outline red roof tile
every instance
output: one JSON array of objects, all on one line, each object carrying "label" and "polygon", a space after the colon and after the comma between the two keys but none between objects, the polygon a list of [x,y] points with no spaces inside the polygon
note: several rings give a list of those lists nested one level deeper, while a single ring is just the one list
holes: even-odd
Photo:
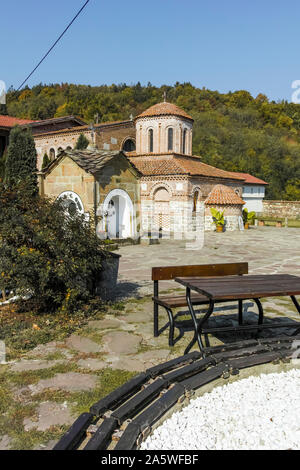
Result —
[{"label": "red roof tile", "polygon": [[266,182],[247,173],[233,172],[232,174],[239,176],[240,176],[245,179],[245,183],[248,184],[255,184],[266,185],[270,184]]},{"label": "red roof tile", "polygon": [[201,176],[214,177],[238,180],[241,184],[244,179],[229,172],[213,167],[202,162],[199,157],[189,157],[178,155],[170,154],[163,156],[143,156],[131,157],[127,155],[131,163],[137,168],[139,172],[145,176],[170,175],[179,174],[195,176]]},{"label": "red roof tile", "polygon": [[227,186],[221,184],[217,184],[212,190],[205,201],[205,204],[210,205],[242,205],[246,203],[237,195],[233,189]]},{"label": "red roof tile", "polygon": [[136,119],[140,118],[141,117],[148,117],[166,115],[173,115],[183,117],[185,118],[193,121],[193,118],[190,116],[183,110],[177,106],[171,103],[166,102],[162,102],[152,106],[139,115],[138,115]]},{"label": "red roof tile", "polygon": [[30,123],[34,122],[34,121],[26,119],[21,119],[14,117],[4,115],[0,115],[0,127],[4,127],[11,128],[15,126],[16,125],[21,125]]}]

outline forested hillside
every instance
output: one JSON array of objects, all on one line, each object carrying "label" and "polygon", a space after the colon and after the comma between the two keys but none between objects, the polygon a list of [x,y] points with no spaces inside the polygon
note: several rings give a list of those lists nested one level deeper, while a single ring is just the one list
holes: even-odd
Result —
[{"label": "forested hillside", "polygon": [[95,87],[69,84],[37,85],[31,89],[27,88],[19,92],[10,89],[7,98],[7,113],[13,116],[36,120],[67,115],[78,115],[88,122],[94,121],[96,113],[99,117],[99,122],[128,119],[131,114],[135,116],[150,106],[162,100],[163,91],[167,91],[167,100],[181,107],[195,118],[193,141],[193,153],[202,157],[204,162],[232,171],[248,172],[269,182],[267,197],[271,199],[279,199],[300,200],[300,105],[286,102],[270,102],[266,96],[261,94],[254,98],[246,90],[223,94],[205,89],[196,88],[189,83],[176,83],[173,87],[169,86],[155,87],[149,84],[145,88],[139,84],[131,86],[125,84]]}]

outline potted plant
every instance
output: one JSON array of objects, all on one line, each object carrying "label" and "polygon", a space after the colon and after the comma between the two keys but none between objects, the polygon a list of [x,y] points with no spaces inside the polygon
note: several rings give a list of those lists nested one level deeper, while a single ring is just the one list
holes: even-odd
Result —
[{"label": "potted plant", "polygon": [[214,208],[210,208],[213,220],[216,226],[216,231],[219,232],[223,232],[224,226],[225,225],[224,212],[220,212],[216,209]]},{"label": "potted plant", "polygon": [[249,224],[253,224],[254,222],[255,216],[256,218],[256,213],[253,211],[249,212],[246,208],[244,209],[243,210],[243,219],[244,227],[245,229],[249,229]]}]

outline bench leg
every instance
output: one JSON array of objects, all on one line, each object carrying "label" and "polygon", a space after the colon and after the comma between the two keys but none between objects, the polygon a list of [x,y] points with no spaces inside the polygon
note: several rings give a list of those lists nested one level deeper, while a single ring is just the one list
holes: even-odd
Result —
[{"label": "bench leg", "polygon": [[159,320],[158,316],[159,312],[159,306],[158,304],[154,302],[154,337],[158,337],[159,335]]}]

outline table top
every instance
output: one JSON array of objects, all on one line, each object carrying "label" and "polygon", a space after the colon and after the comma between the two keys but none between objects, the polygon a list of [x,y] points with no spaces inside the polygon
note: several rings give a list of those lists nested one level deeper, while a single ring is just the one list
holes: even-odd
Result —
[{"label": "table top", "polygon": [[272,274],[270,275],[256,275],[207,277],[176,277],[175,280],[186,287],[205,295],[212,300],[231,300],[261,298],[266,297],[300,295],[300,277],[287,274]]}]

